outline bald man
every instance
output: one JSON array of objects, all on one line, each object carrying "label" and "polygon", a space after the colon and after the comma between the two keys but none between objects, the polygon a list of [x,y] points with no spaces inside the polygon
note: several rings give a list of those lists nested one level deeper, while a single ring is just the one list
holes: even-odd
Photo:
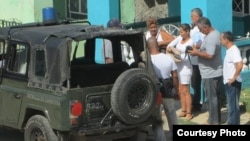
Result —
[{"label": "bald man", "polygon": [[[179,93],[178,90],[178,82],[177,71],[177,67],[173,59],[167,54],[161,53],[158,46],[157,39],[154,37],[150,37],[147,41],[148,48],[151,55],[151,59],[156,75],[162,82],[165,81],[166,87],[170,86],[167,83],[173,81],[172,83],[175,90],[175,95]],[[165,111],[170,131],[173,132],[173,125],[178,124],[178,123],[175,106],[174,105],[174,98],[172,89],[172,87],[170,91],[164,91],[161,87],[162,99],[162,103],[164,110]],[[155,132],[156,139],[154,139],[158,141],[162,141],[164,140],[164,136],[162,136],[162,130],[159,129],[159,126],[153,126],[153,129]]]}]

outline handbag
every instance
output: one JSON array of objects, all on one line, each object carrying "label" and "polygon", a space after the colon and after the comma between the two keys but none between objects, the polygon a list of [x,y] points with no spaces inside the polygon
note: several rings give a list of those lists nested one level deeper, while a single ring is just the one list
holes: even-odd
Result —
[{"label": "handbag", "polygon": [[171,48],[171,52],[167,51],[166,54],[169,54],[173,59],[176,63],[181,62],[181,52],[177,49],[174,47],[169,47]]},{"label": "handbag", "polygon": [[170,78],[164,79],[159,79],[160,84],[161,83],[160,88],[161,94],[162,92],[162,97],[165,98],[174,98],[174,93],[172,93],[173,85],[173,80],[171,76]]},{"label": "handbag", "polygon": [[176,38],[167,32],[163,30],[160,30],[160,33],[163,40],[166,41],[170,42]]}]

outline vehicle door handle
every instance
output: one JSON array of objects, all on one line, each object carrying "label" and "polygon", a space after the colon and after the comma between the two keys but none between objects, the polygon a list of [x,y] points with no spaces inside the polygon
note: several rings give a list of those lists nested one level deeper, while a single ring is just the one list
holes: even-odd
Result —
[{"label": "vehicle door handle", "polygon": [[20,99],[21,97],[22,96],[17,93],[15,93],[14,96],[16,99]]}]

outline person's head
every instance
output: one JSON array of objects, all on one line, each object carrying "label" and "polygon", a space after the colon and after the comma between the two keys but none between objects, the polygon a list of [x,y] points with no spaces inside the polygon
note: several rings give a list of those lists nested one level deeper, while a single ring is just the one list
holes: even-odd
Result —
[{"label": "person's head", "polygon": [[107,24],[107,27],[110,28],[123,28],[123,24],[116,18],[112,18],[114,19],[109,20]]},{"label": "person's head", "polygon": [[191,19],[193,24],[197,24],[196,23],[200,17],[201,18],[203,15],[202,10],[199,8],[193,8],[191,11]]},{"label": "person's head", "polygon": [[183,25],[182,23],[179,27],[179,33],[181,37],[185,39],[185,38],[190,37],[190,32],[191,28],[189,24],[185,23]]},{"label": "person's head", "polygon": [[210,32],[212,28],[212,27],[211,23],[209,19],[205,17],[201,17],[197,22],[197,25],[200,31],[201,32],[206,35],[208,35]]},{"label": "person's head", "polygon": [[159,51],[158,47],[158,43],[156,38],[154,37],[150,37],[147,41],[147,45],[150,52],[150,53],[154,52],[158,52]]},{"label": "person's head", "polygon": [[230,47],[233,43],[233,35],[231,31],[226,31],[221,33],[220,40],[221,44],[225,46],[226,47]]},{"label": "person's head", "polygon": [[153,17],[149,17],[146,22],[147,27],[152,37],[153,35],[155,37],[157,35],[158,31],[158,26],[157,19]]}]

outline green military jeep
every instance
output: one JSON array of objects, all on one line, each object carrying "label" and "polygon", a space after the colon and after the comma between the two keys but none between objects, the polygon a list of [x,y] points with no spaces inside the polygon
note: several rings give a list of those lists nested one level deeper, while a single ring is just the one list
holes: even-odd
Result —
[{"label": "green military jeep", "polygon": [[[77,138],[83,140],[88,140],[92,141],[102,139],[118,140],[122,138],[128,140],[143,141],[146,135],[145,127],[151,125],[155,118],[159,118],[159,101],[157,81],[152,70],[152,65],[150,62],[150,56],[146,48],[143,32],[132,30],[122,30],[107,29],[102,26],[97,26],[71,22],[51,25],[44,25],[41,23],[27,24],[0,29],[0,125],[20,130],[24,132],[24,141],[71,141]],[[104,58],[103,39],[109,40],[112,45],[113,63],[105,63]],[[133,62],[127,62],[126,55],[132,53]],[[125,45],[127,53],[123,52]]]}]

